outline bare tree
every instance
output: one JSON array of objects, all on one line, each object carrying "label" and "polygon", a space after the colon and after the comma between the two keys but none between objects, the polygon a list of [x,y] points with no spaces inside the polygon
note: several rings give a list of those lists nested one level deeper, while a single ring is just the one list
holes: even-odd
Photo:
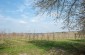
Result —
[{"label": "bare tree", "polygon": [[[39,13],[47,13],[48,15],[52,13],[52,12],[56,12],[58,15],[55,16],[55,20],[60,19],[62,19],[65,25],[64,24],[64,28],[68,28],[68,30],[73,29],[79,28],[77,29],[81,30],[79,29],[84,30],[85,30],[85,0],[37,0],[35,3],[34,7],[36,8],[37,6],[37,11],[38,9]],[[82,22],[82,20],[83,20],[83,21]]]}]

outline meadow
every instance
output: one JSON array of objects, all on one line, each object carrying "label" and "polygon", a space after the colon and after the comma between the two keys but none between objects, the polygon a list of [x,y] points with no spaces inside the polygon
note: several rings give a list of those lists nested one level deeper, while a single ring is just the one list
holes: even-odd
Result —
[{"label": "meadow", "polygon": [[39,36],[38,40],[36,36],[36,38],[34,38],[30,36],[31,37],[26,37],[25,35],[25,37],[21,35],[20,36],[14,35],[10,35],[10,38],[8,34],[8,36],[6,35],[4,35],[0,37],[0,55],[85,55],[85,39],[74,39],[76,38],[72,39],[74,38],[67,39],[69,38],[64,39],[66,38],[58,39],[53,39],[49,38],[52,36],[50,35],[48,39],[48,36],[46,40],[46,38],[40,38]]}]

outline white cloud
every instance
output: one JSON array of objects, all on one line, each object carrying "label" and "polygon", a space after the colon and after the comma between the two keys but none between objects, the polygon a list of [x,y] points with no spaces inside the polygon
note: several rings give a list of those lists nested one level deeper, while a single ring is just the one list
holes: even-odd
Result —
[{"label": "white cloud", "polygon": [[18,22],[21,24],[27,24],[28,22],[21,20]]},{"label": "white cloud", "polygon": [[0,15],[0,23],[5,23],[5,24],[9,22],[9,23],[14,24],[27,24],[29,22],[27,22],[22,19],[15,19],[11,17]]},{"label": "white cloud", "polygon": [[46,14],[42,14],[44,15],[40,14],[38,15],[33,17],[30,21],[34,23],[39,22],[44,22],[46,20],[47,16]]},{"label": "white cloud", "polygon": [[21,19],[29,19],[29,18],[28,14],[21,14]]},{"label": "white cloud", "polygon": [[34,23],[38,21],[33,19],[30,21]]}]

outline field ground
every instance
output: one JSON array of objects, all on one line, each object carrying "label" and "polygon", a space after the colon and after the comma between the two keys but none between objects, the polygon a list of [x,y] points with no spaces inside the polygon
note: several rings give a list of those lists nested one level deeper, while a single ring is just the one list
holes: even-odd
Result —
[{"label": "field ground", "polygon": [[85,40],[71,40],[73,39],[64,40],[58,41],[60,40],[56,41],[58,40],[55,41],[51,41],[53,40],[50,41],[44,40],[33,40],[29,41],[28,39],[24,39],[16,38],[18,39],[13,38],[9,39],[11,38],[3,38],[5,39],[0,39],[0,55],[85,55]]}]

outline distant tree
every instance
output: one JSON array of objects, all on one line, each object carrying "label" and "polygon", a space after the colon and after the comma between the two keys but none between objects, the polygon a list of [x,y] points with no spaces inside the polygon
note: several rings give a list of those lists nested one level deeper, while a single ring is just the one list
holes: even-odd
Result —
[{"label": "distant tree", "polygon": [[34,7],[38,9],[39,13],[47,13],[49,15],[53,13],[51,12],[54,12],[58,14],[58,15],[55,16],[55,20],[60,19],[62,19],[65,25],[64,24],[64,28],[68,28],[69,30],[72,29],[79,28],[77,29],[85,31],[85,0],[37,0],[34,5]]}]

